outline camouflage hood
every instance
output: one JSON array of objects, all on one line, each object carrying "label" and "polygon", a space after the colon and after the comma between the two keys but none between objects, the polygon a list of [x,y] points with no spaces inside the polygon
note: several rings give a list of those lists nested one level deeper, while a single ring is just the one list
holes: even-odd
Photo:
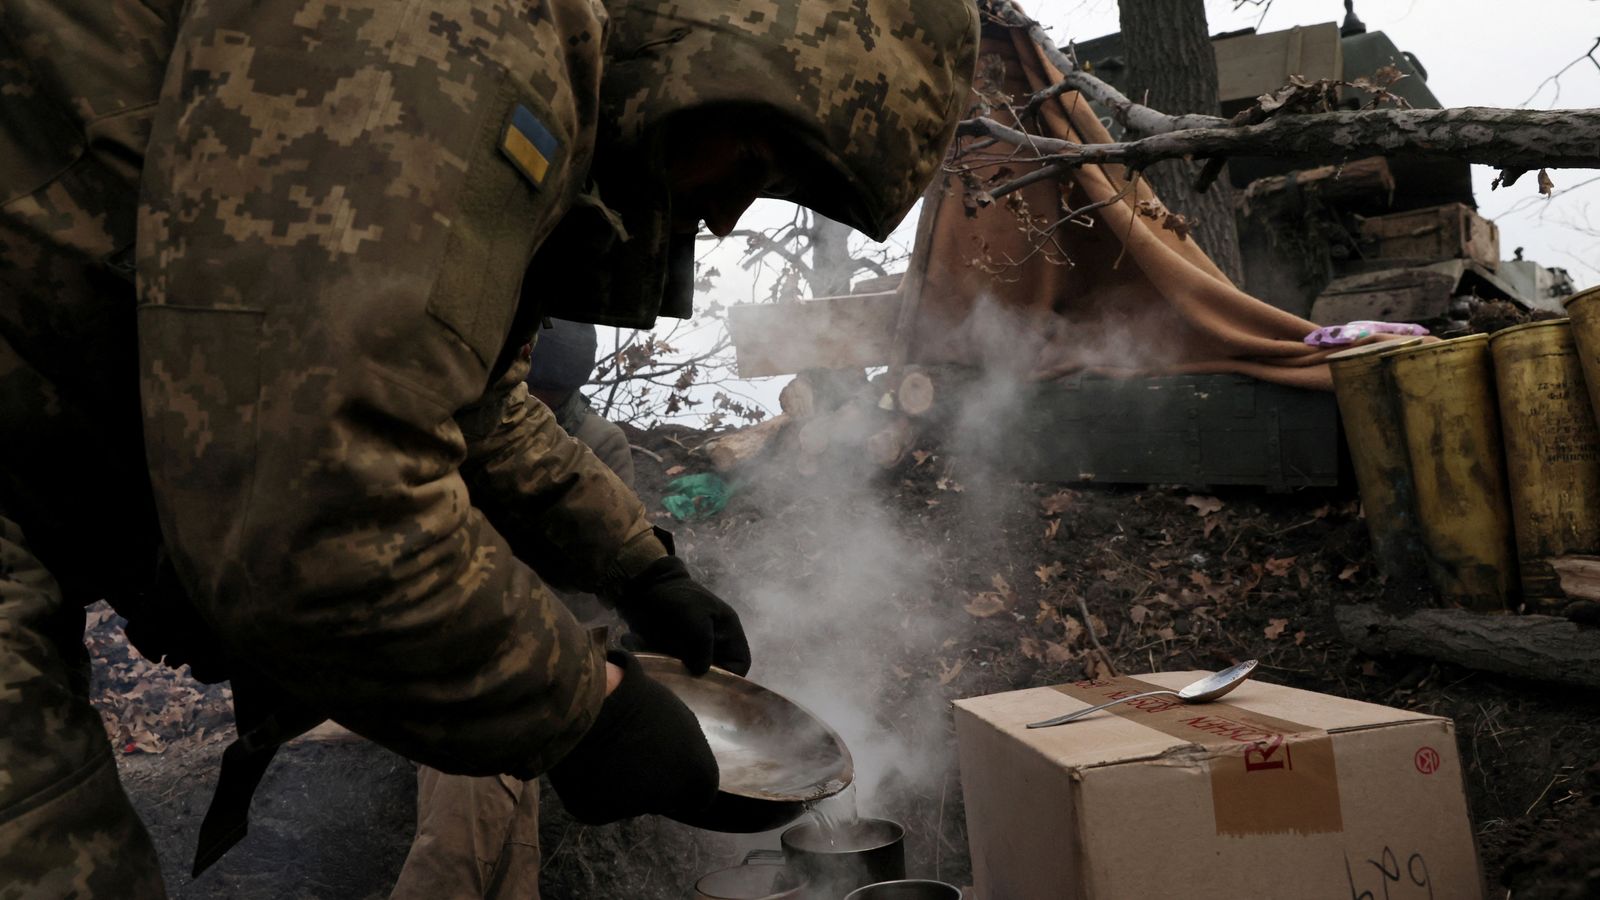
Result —
[{"label": "camouflage hood", "polygon": [[607,4],[614,25],[601,93],[600,144],[633,147],[677,113],[719,105],[756,107],[776,115],[813,166],[801,193],[788,198],[883,241],[932,180],[962,112],[975,63],[977,27],[976,6],[969,0],[619,0]]},{"label": "camouflage hood", "polygon": [[[594,177],[605,205],[618,213],[628,237],[611,247],[591,278],[604,285],[574,285],[549,314],[614,325],[649,328],[656,315],[687,317],[692,293],[693,242],[670,240],[670,196],[658,173],[665,122],[682,113],[724,107],[733,115],[756,112],[782,132],[786,159],[797,160],[799,190],[784,197],[881,240],[902,220],[936,173],[963,110],[976,59],[977,11],[970,0],[607,0],[611,29],[602,87]],[[599,213],[579,208],[576,220],[589,220],[591,235]],[[557,245],[575,251],[581,242],[569,239]]]}]

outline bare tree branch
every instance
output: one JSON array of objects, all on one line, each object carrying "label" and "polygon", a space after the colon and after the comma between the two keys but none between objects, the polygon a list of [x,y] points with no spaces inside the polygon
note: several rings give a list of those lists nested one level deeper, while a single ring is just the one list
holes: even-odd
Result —
[{"label": "bare tree branch", "polygon": [[1373,155],[1435,154],[1515,171],[1545,168],[1600,168],[1600,109],[1545,111],[1469,107],[1453,109],[1380,109],[1281,116],[1257,125],[1204,128],[1159,134],[1132,141],[1090,145],[1033,135],[985,118],[963,121],[957,135],[994,137],[1009,143],[1029,142],[1044,151],[1036,160],[1061,173],[1088,164],[1120,164],[1139,169],[1163,159],[1243,155],[1293,158],[1307,162],[1328,161]]},{"label": "bare tree branch", "polygon": [[1600,72],[1600,58],[1595,57],[1596,51],[1600,49],[1600,37],[1596,37],[1594,42],[1586,52],[1552,75],[1543,80],[1528,97],[1521,104],[1525,106],[1534,100],[1546,85],[1554,85],[1556,91],[1550,101],[1552,106],[1558,101],[1561,93],[1560,84],[1560,78],[1568,71],[1586,61],[1592,63]]},{"label": "bare tree branch", "polygon": [[[1148,135],[1187,129],[1212,128],[1226,124],[1226,120],[1216,116],[1198,115],[1171,116],[1132,101],[1115,88],[1080,68],[1074,58],[1060,50],[1037,21],[1025,15],[1008,0],[990,0],[991,9],[1003,24],[1025,29],[1030,38],[1042,49],[1050,63],[1063,73],[1065,88],[1050,87],[1039,93],[1075,90],[1108,111],[1118,123],[1131,132]],[[1024,108],[1035,109],[1042,101],[1036,93]]]},{"label": "bare tree branch", "polygon": [[809,284],[814,278],[812,270],[798,250],[791,249],[782,242],[759,231],[744,229],[739,229],[730,233],[730,237],[737,237],[748,240],[753,250],[745,267],[767,254],[777,255],[800,272]]}]

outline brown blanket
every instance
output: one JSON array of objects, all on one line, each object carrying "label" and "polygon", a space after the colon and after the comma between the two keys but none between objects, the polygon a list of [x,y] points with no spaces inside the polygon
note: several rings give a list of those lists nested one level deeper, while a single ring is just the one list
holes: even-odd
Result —
[{"label": "brown blanket", "polygon": [[[1023,225],[1016,200],[968,210],[959,179],[949,176],[928,195],[930,221],[923,224],[907,289],[920,290],[909,359],[1009,367],[1032,379],[1049,379],[1085,369],[1119,375],[1233,372],[1292,386],[1332,390],[1325,352],[1302,343],[1316,325],[1245,293],[1231,283],[1193,241],[1163,226],[1163,217],[1149,215],[1158,201],[1143,180],[1130,186],[1123,166],[1099,165],[1078,168],[1068,182],[1044,181],[1018,191],[1033,233]],[[1059,80],[1060,74],[1022,30],[988,27],[982,44],[979,80],[986,71],[1020,107],[1028,95]],[[1042,130],[1050,136],[1082,143],[1104,143],[1112,140],[1085,98],[1071,91],[1042,107]],[[1105,201],[1111,202],[1042,237],[1038,232],[1061,219],[1061,212]],[[1009,178],[1037,167],[1008,161]],[[1014,148],[999,144],[982,152],[1001,156]],[[998,107],[991,116],[1010,125],[1016,121]]]}]

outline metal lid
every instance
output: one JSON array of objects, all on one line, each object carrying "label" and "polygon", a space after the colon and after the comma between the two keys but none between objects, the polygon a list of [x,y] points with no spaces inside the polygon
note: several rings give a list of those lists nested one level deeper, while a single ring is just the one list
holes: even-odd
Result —
[{"label": "metal lid", "polygon": [[1500,329],[1489,336],[1492,343],[1511,335],[1544,327],[1553,327],[1570,328],[1570,318],[1564,317],[1560,318],[1524,323]]},{"label": "metal lid", "polygon": [[1469,349],[1482,344],[1486,349],[1488,336],[1484,334],[1473,334],[1456,338],[1398,349],[1381,355],[1383,360],[1394,360],[1398,358],[1415,356],[1425,353],[1444,353]]},{"label": "metal lid", "polygon": [[1600,299],[1600,286],[1595,286],[1576,293],[1564,299],[1563,302],[1563,307],[1569,307],[1574,303],[1580,300],[1591,299]]},{"label": "metal lid", "polygon": [[1398,339],[1382,340],[1360,345],[1335,352],[1327,357],[1327,362],[1331,364],[1350,360],[1355,358],[1388,352],[1420,344],[1426,339],[1422,336],[1411,336]]}]

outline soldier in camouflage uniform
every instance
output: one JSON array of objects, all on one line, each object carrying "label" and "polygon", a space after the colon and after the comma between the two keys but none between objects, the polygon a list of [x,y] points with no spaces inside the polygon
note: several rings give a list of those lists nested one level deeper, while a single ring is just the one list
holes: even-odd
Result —
[{"label": "soldier in camouflage uniform", "polygon": [[[585,588],[613,598],[635,632],[693,665],[749,665],[736,617],[670,558],[631,492],[525,394],[526,341],[542,315],[646,328],[657,314],[686,315],[694,221],[725,231],[749,198],[779,190],[773,167],[794,173],[794,199],[882,239],[930,179],[951,133],[974,61],[975,10],[961,0],[695,0],[607,4],[589,0],[0,0],[0,667],[0,897],[158,897],[164,889],[149,841],[120,788],[103,731],[87,700],[82,605],[105,596],[123,613],[140,652],[234,684],[242,740],[223,759],[249,786],[263,749],[325,716],[441,771],[531,777],[549,769],[564,803],[591,820],[689,808],[709,797],[716,771],[697,729],[622,660],[614,666],[545,585]],[[651,755],[653,770],[623,762]]]},{"label": "soldier in camouflage uniform", "polygon": [[562,429],[585,445],[630,487],[634,485],[634,468],[631,446],[623,429],[598,414],[581,389],[594,373],[597,344],[596,326],[557,319],[541,329],[526,380],[530,393],[551,409]]}]

